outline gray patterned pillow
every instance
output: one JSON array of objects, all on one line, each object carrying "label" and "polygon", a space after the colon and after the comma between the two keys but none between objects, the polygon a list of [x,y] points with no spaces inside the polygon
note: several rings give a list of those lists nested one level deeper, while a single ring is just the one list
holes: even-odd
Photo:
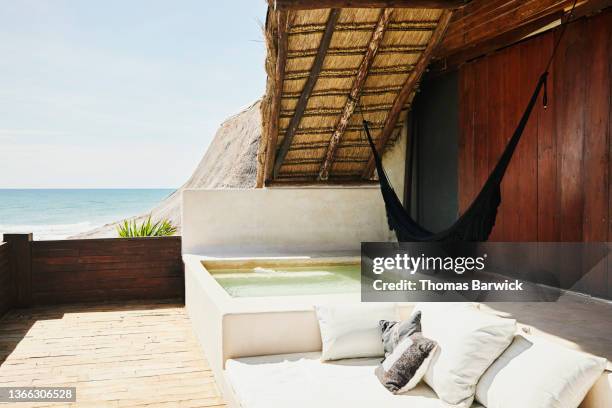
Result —
[{"label": "gray patterned pillow", "polygon": [[375,373],[382,384],[391,392],[395,394],[400,394],[414,388],[421,380],[427,371],[430,362],[434,356],[436,345],[435,341],[423,337],[421,333],[415,333],[410,336],[404,337],[397,345],[393,351],[376,369]]},{"label": "gray patterned pillow", "polygon": [[398,322],[396,321],[381,320],[379,323],[382,333],[382,339],[385,356],[386,357],[391,353],[400,341],[402,339],[413,334],[421,331],[421,311],[416,311],[409,319]]}]

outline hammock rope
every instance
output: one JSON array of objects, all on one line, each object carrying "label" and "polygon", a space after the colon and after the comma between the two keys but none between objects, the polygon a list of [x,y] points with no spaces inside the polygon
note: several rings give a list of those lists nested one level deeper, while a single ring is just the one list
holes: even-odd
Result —
[{"label": "hammock rope", "polygon": [[435,241],[439,242],[458,241],[478,242],[487,240],[495,224],[498,208],[501,202],[501,183],[542,89],[543,89],[543,104],[545,109],[548,103],[547,86],[547,80],[550,68],[568,23],[572,18],[577,1],[575,0],[566,21],[562,25],[561,31],[544,71],[540,76],[526,108],[512,136],[506,146],[493,170],[490,174],[482,188],[467,210],[446,230],[435,233],[428,230],[417,223],[406,210],[394,190],[385,172],[380,155],[379,155],[360,106],[363,125],[374,159],[380,183],[380,187],[386,209],[389,228],[395,232],[399,242],[416,242]]}]

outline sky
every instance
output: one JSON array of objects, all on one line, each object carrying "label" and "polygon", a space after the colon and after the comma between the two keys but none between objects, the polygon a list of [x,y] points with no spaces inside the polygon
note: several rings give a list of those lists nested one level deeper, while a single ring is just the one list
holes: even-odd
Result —
[{"label": "sky", "polygon": [[265,47],[262,30],[266,9],[265,0],[241,0],[229,2],[216,2],[200,0],[115,0],[93,1],[71,0],[0,0],[0,188],[175,188],[185,182],[194,170],[222,121],[245,108],[263,95],[266,77],[264,69]]}]

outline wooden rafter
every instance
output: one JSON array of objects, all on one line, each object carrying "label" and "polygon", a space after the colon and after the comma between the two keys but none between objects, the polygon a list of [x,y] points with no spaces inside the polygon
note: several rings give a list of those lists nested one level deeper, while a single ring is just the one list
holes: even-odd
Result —
[{"label": "wooden rafter", "polygon": [[348,125],[350,119],[357,105],[368,74],[383,38],[386,29],[389,23],[393,9],[387,8],[382,11],[369,43],[367,50],[361,63],[358,69],[346,103],[344,107],[338,123],[331,137],[325,157],[319,172],[318,180],[327,180],[334,158],[337,147]]},{"label": "wooden rafter", "polygon": [[278,10],[286,9],[297,10],[332,8],[426,8],[455,9],[466,4],[472,0],[268,0],[269,5]]},{"label": "wooden rafter", "polygon": [[281,146],[276,157],[273,168],[273,178],[277,177],[281,167],[290,147],[297,129],[305,112],[307,104],[323,66],[323,63],[329,47],[336,23],[340,14],[340,9],[331,9],[326,25],[325,30],[307,80],[298,100],[296,107],[287,129]]},{"label": "wooden rafter", "polygon": [[[425,50],[425,46],[395,45],[397,46],[381,46],[379,49],[378,54],[419,54]],[[367,50],[367,46],[355,46],[353,47],[347,47],[329,48],[327,54],[333,56],[342,56],[363,55]],[[310,49],[289,51],[287,58],[290,59],[301,58],[315,56],[318,50],[317,48]]]},{"label": "wooden rafter", "polygon": [[377,185],[379,181],[361,180],[351,180],[349,179],[331,180],[324,182],[317,182],[313,181],[311,177],[301,177],[299,178],[294,178],[282,180],[275,180],[271,181],[268,185],[272,186],[311,187],[320,187],[321,185],[336,186],[357,186],[355,187]]},{"label": "wooden rafter", "polygon": [[[438,26],[432,35],[427,46],[426,50],[422,53],[413,70],[397,95],[389,112],[380,138],[376,142],[376,147],[378,151],[382,153],[384,147],[394,131],[401,112],[418,83],[423,73],[427,67],[431,59],[436,48],[442,39],[451,19],[452,11],[444,11],[440,18]],[[362,178],[367,179],[371,179],[374,168],[374,157],[370,154],[370,158],[362,174]]]},{"label": "wooden rafter", "polygon": [[276,60],[274,65],[272,93],[268,115],[267,134],[262,134],[262,142],[265,142],[263,158],[259,160],[259,165],[256,183],[256,187],[263,187],[265,180],[269,179],[274,165],[275,151],[278,138],[279,128],[279,120],[282,92],[284,80],[288,42],[287,26],[288,24],[288,11],[283,10],[276,13],[276,28],[277,32],[275,37],[277,42],[276,53]]}]

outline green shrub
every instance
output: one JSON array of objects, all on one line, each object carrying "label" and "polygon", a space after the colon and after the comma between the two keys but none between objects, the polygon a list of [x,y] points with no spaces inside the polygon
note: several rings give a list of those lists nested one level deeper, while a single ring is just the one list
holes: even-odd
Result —
[{"label": "green shrub", "polygon": [[154,223],[151,220],[151,214],[149,217],[139,225],[137,224],[136,220],[124,220],[117,228],[118,233],[120,238],[145,237],[152,237],[171,236],[178,230],[168,219],[160,220]]}]

